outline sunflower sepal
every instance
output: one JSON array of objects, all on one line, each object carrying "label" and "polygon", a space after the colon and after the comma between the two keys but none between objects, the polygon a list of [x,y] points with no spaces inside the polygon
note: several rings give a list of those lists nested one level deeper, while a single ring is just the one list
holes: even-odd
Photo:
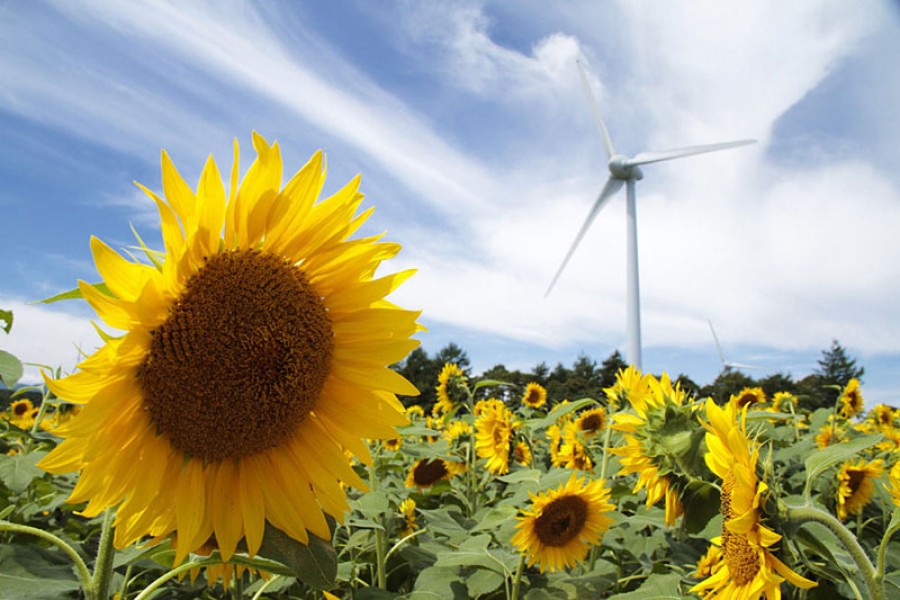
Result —
[{"label": "sunflower sepal", "polygon": [[[80,287],[75,288],[35,302],[37,304],[52,304],[60,301],[71,300],[79,300],[84,299],[84,297]],[[91,283],[87,284],[106,295],[111,297],[115,297],[106,284],[102,282],[98,283]]]}]

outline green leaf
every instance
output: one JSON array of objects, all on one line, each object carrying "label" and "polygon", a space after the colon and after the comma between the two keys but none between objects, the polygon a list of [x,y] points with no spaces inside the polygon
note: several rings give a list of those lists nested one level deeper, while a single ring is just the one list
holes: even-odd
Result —
[{"label": "green leaf", "polygon": [[60,552],[50,551],[35,545],[24,546],[14,545],[0,545],[0,598],[15,598],[21,600],[55,600],[79,589],[81,585],[73,570],[70,560]]},{"label": "green leaf", "polygon": [[808,491],[812,482],[827,469],[836,464],[855,457],[862,451],[874,445],[884,439],[880,433],[855,439],[818,450],[806,459],[805,464],[807,475],[806,487]]},{"label": "green leaf", "polygon": [[[44,304],[50,304],[60,301],[78,299],[83,299],[83,296],[79,288],[74,288],[74,289],[58,294],[48,298],[37,301],[37,303]],[[90,285],[99,291],[110,296],[114,296],[105,283],[101,282],[102,283],[88,284]]]},{"label": "green leaf", "polygon": [[34,452],[29,454],[9,456],[0,455],[0,479],[11,492],[18,494],[24,492],[35,478],[41,476],[44,472],[35,465],[45,456],[47,452]]},{"label": "green leaf", "polygon": [[485,512],[478,514],[479,522],[471,531],[488,530],[494,530],[499,528],[505,524],[515,520],[517,509],[514,505],[502,504],[491,508]]},{"label": "green leaf", "polygon": [[537,469],[521,469],[504,476],[497,477],[498,480],[510,484],[515,484],[525,482],[539,483],[541,474],[541,471]]},{"label": "green leaf", "polygon": [[712,485],[706,482],[696,481],[688,484],[682,495],[682,503],[684,511],[684,528],[689,533],[695,534],[704,529],[712,518],[720,512],[721,502],[719,491]]},{"label": "green leaf", "polygon": [[460,580],[457,568],[434,566],[423,569],[419,574],[414,585],[414,591],[409,598],[426,599],[431,598],[432,593],[436,599],[444,600],[450,598],[454,600],[464,600],[469,597],[465,586]]},{"label": "green leaf", "polygon": [[2,328],[8,335],[10,331],[13,323],[13,312],[9,310],[0,309],[0,322],[3,322]]},{"label": "green leaf", "polygon": [[653,598],[659,600],[664,600],[668,599],[679,600],[683,598],[682,594],[679,592],[680,576],[676,574],[651,574],[643,584],[638,589],[631,592],[616,594],[610,597],[610,600],[643,600],[649,598]]},{"label": "green leaf", "polygon": [[532,430],[545,428],[555,423],[561,417],[590,404],[600,404],[592,398],[583,398],[576,401],[564,404],[558,404],[547,416],[540,419],[530,419],[526,421],[526,425]]},{"label": "green leaf", "polygon": [[0,381],[9,388],[13,388],[23,374],[23,366],[20,360],[13,355],[6,351],[0,350]]},{"label": "green leaf", "polygon": [[492,592],[500,587],[505,582],[505,576],[494,571],[483,569],[478,569],[469,576],[465,580],[470,597],[474,598]]},{"label": "green leaf", "polygon": [[306,584],[316,589],[326,589],[332,587],[337,573],[337,555],[330,541],[323,540],[309,533],[309,543],[305,545],[289,536],[267,522],[265,528],[263,540],[258,554],[262,557],[272,559],[288,567],[296,577]]}]

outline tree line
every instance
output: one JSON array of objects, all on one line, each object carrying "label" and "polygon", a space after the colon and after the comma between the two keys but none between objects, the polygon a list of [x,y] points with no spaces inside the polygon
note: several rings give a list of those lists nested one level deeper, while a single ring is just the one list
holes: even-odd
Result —
[{"label": "tree line", "polygon": [[[700,385],[683,373],[672,379],[699,398],[711,397],[721,402],[749,387],[760,387],[770,400],[776,392],[787,392],[797,397],[801,406],[810,410],[833,406],[839,392],[853,377],[861,381],[865,371],[837,340],[833,340],[831,346],[823,350],[813,372],[796,381],[790,373],[777,372],[757,379],[739,370],[725,367],[710,384]],[[616,350],[600,363],[583,353],[578,356],[569,368],[559,361],[552,370],[546,362],[539,363],[529,371],[511,370],[500,363],[478,375],[477,379],[491,379],[513,384],[512,387],[502,389],[492,388],[490,392],[503,395],[505,400],[517,399],[529,382],[537,382],[546,388],[550,402],[558,402],[564,399],[575,400],[585,397],[600,398],[604,389],[614,385],[617,371],[628,366],[620,352]],[[445,363],[455,363],[468,377],[473,378],[470,361],[465,350],[451,342],[431,356],[423,348],[417,348],[403,361],[392,367],[420,389],[420,397],[399,397],[407,405],[415,403],[429,411],[435,402],[438,377]]]}]

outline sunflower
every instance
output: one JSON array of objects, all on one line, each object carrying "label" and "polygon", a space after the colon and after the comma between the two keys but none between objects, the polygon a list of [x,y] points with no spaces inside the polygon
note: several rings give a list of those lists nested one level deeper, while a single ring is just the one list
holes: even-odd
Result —
[{"label": "sunflower", "polygon": [[164,253],[155,253],[141,243],[151,264],[127,260],[95,237],[90,241],[96,265],[110,293],[79,281],[80,292],[108,326],[125,332],[119,337],[104,335],[105,345],[78,365],[80,370],[62,379],[45,378],[49,389],[59,397],[84,407],[79,415],[55,431],[65,440],[39,464],[50,473],[81,472],[68,502],[89,501],[83,513],[90,518],[116,505],[115,544],[120,549],[147,535],[160,538],[177,532],[175,564],[215,535],[223,560],[228,561],[243,538],[251,556],[259,551],[266,522],[305,544],[310,532],[325,540],[331,537],[324,512],[341,522],[348,507],[341,483],[367,489],[342,455],[345,447],[367,464],[372,460],[363,439],[396,439],[396,426],[408,423],[396,394],[416,395],[416,388],[389,367],[415,348],[418,312],[405,311],[384,299],[413,273],[409,271],[374,278],[379,263],[396,255],[401,246],[371,237],[350,239],[372,211],[356,214],[362,199],[356,178],[330,198],[317,201],[326,176],[320,151],[282,188],[281,150],[253,132],[257,157],[238,186],[238,143],[227,194],[213,158],[208,159],[195,193],[182,179],[164,151],[161,159],[164,200],[142,186],[159,208]]},{"label": "sunflower", "polygon": [[721,546],[721,538],[718,537],[713,539],[711,544],[704,555],[698,560],[695,572],[691,576],[695,578],[706,578],[716,573],[722,566],[724,557]]},{"label": "sunflower", "polygon": [[414,404],[409,406],[405,408],[405,413],[409,418],[414,416],[420,418],[424,417],[424,410],[419,404]]},{"label": "sunflower", "polygon": [[746,405],[741,411],[733,401],[721,408],[708,398],[705,408],[708,422],[704,421],[707,449],[705,459],[708,466],[721,480],[721,513],[723,517],[721,544],[723,551],[723,565],[689,591],[705,595],[742,599],[758,598],[764,594],[768,598],[778,598],[781,594],[781,583],[786,580],[798,587],[805,589],[816,585],[793,571],[772,554],[771,548],[782,537],[761,523],[760,506],[762,497],[768,488],[766,484],[758,480],[756,468],[759,455],[759,446],[748,438],[746,428]]},{"label": "sunflower", "polygon": [[871,500],[875,488],[874,480],[879,478],[884,471],[883,461],[879,459],[869,462],[861,459],[854,462],[845,462],[841,467],[837,475],[838,486],[837,495],[837,515],[839,519],[844,520],[849,516],[858,514]]},{"label": "sunflower", "polygon": [[895,506],[900,507],[900,462],[893,465],[888,474],[888,484],[884,488],[889,492],[891,501]]},{"label": "sunflower", "polygon": [[593,437],[605,428],[607,419],[605,411],[601,406],[581,412],[578,416],[575,422],[576,428],[581,435],[588,439]]},{"label": "sunflower", "polygon": [[399,515],[403,520],[404,528],[400,535],[403,537],[407,536],[413,533],[415,529],[416,523],[415,510],[416,504],[413,498],[407,498],[401,502],[398,508]]},{"label": "sunflower", "polygon": [[563,423],[561,436],[562,442],[559,446],[556,456],[556,460],[559,466],[580,471],[593,471],[593,463],[592,458],[585,445],[578,437],[578,425],[574,422]]},{"label": "sunflower", "polygon": [[401,448],[402,444],[402,437],[395,437],[397,438],[388,439],[383,441],[383,446],[386,450],[391,451],[397,451]]},{"label": "sunflower", "polygon": [[510,447],[514,428],[512,413],[505,406],[484,410],[475,422],[475,447],[478,458],[487,458],[486,468],[493,474],[500,475],[508,474],[509,468]]},{"label": "sunflower", "polygon": [[684,457],[695,454],[693,450],[696,436],[693,429],[700,429],[695,423],[689,406],[684,403],[686,395],[676,383],[674,387],[666,373],[659,380],[651,375],[641,376],[639,371],[633,371],[630,377],[636,381],[641,381],[639,393],[633,392],[627,397],[636,414],[620,413],[613,416],[614,423],[610,428],[624,433],[625,445],[609,451],[620,457],[620,475],[638,474],[638,478],[633,489],[635,493],[646,487],[646,507],[665,499],[665,524],[671,527],[683,512],[678,486],[679,482],[674,474],[683,471],[687,461]]},{"label": "sunflower", "polygon": [[620,369],[616,375],[616,380],[614,385],[603,390],[606,395],[610,407],[614,410],[627,401],[633,404],[640,401],[649,391],[649,382],[651,376],[642,374],[641,371],[632,365],[625,369]]},{"label": "sunflower", "polygon": [[823,448],[843,442],[847,439],[847,434],[844,425],[838,422],[834,419],[834,415],[829,415],[828,419],[825,424],[819,430],[814,439],[815,443],[819,448]]},{"label": "sunflower", "polygon": [[505,408],[505,403],[501,400],[494,398],[489,398],[487,399],[480,400],[475,403],[473,412],[475,417],[480,416],[484,411]]},{"label": "sunflower", "polygon": [[524,510],[516,527],[520,530],[512,537],[512,544],[525,555],[529,567],[537,563],[541,572],[547,570],[551,572],[575,566],[583,561],[590,547],[597,544],[612,522],[606,513],[616,508],[608,501],[611,495],[604,479],[590,481],[573,473],[565,484],[540,494],[530,494],[531,506]]},{"label": "sunflower", "polygon": [[531,465],[533,458],[531,450],[527,443],[522,440],[514,445],[513,455],[515,462],[524,466],[528,466]]},{"label": "sunflower", "polygon": [[527,384],[521,400],[522,404],[534,409],[542,407],[547,402],[547,391],[543,386],[536,382],[532,382]]},{"label": "sunflower", "polygon": [[442,435],[448,442],[452,442],[463,436],[468,436],[472,431],[472,427],[468,422],[460,420],[453,420],[445,425]]},{"label": "sunflower", "polygon": [[766,403],[766,396],[761,387],[745,387],[737,394],[730,397],[730,403],[734,403],[739,411],[746,406],[754,406]]},{"label": "sunflower", "polygon": [[438,378],[438,385],[435,389],[437,394],[437,400],[432,410],[433,415],[450,413],[456,404],[451,393],[453,389],[459,386],[464,385],[467,379],[462,369],[456,363],[445,363]]},{"label": "sunflower", "polygon": [[855,416],[861,412],[864,406],[864,401],[859,386],[859,380],[856,378],[852,378],[845,387],[839,399],[841,414],[846,418],[850,418]]},{"label": "sunflower", "polygon": [[405,480],[405,486],[410,488],[417,487],[421,489],[429,488],[440,481],[445,480],[449,480],[452,476],[465,473],[465,464],[453,461],[448,461],[441,458],[434,458],[432,459],[421,459],[415,462],[410,469]]}]

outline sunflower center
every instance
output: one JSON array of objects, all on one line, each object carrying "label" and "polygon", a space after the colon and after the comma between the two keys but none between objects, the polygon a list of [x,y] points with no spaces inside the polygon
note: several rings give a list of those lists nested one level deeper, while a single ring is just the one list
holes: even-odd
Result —
[{"label": "sunflower center", "polygon": [[331,322],[322,300],[299,269],[278,256],[249,250],[239,250],[216,254],[188,281],[180,298],[173,305],[166,321],[152,332],[152,343],[137,376],[144,395],[144,404],[159,432],[167,436],[173,446],[186,454],[206,460],[239,459],[285,443],[308,413],[314,409],[328,374],[334,344]]},{"label": "sunflower center", "polygon": [[12,407],[12,411],[15,417],[18,418],[28,413],[31,409],[30,403],[28,403],[24,402],[13,403]]},{"label": "sunflower center", "polygon": [[751,582],[761,567],[757,551],[752,548],[744,536],[733,533],[726,528],[725,523],[733,517],[731,506],[731,496],[736,480],[735,474],[731,471],[723,481],[721,493],[721,513],[723,517],[723,540],[724,558],[729,570],[732,579],[736,585],[741,586]]},{"label": "sunflower center", "polygon": [[565,545],[577,536],[583,529],[587,519],[587,506],[583,499],[577,496],[568,495],[557,498],[544,507],[540,516],[536,519],[534,527],[535,533],[539,540],[546,546],[560,547]]},{"label": "sunflower center", "polygon": [[416,484],[420,486],[429,486],[439,481],[446,476],[448,472],[443,460],[439,459],[434,459],[421,462],[414,470],[413,475],[413,479]]},{"label": "sunflower center", "polygon": [[582,419],[580,425],[583,432],[596,432],[603,426],[603,420],[599,414],[593,413]]},{"label": "sunflower center", "polygon": [[848,471],[847,475],[848,477],[848,485],[851,491],[851,496],[857,493],[866,479],[866,474],[863,470],[853,469]]}]

